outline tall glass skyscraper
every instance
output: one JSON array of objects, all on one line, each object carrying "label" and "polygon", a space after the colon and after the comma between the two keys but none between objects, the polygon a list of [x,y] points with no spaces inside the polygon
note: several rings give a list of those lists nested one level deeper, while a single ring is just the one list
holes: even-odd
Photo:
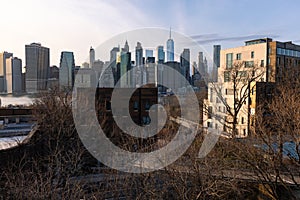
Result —
[{"label": "tall glass skyscraper", "polygon": [[13,56],[13,54],[11,53],[6,52],[2,52],[1,54],[0,52],[0,93],[7,93],[7,78],[6,63],[6,59],[7,59]]},{"label": "tall glass skyscraper", "polygon": [[26,91],[29,93],[36,93],[41,90],[46,90],[47,88],[47,83],[50,65],[49,67],[49,48],[41,46],[41,44],[37,43],[33,43],[29,45],[25,45],[26,63]]},{"label": "tall glass skyscraper", "polygon": [[171,37],[171,30],[170,28],[170,32],[169,39],[167,41],[167,61],[170,62],[174,61],[174,42],[172,38]]},{"label": "tall glass skyscraper", "polygon": [[165,59],[165,53],[163,48],[165,47],[161,46],[158,46],[157,49],[157,59],[158,63],[164,63]]},{"label": "tall glass skyscraper", "polygon": [[137,42],[136,51],[136,56],[135,54],[136,60],[135,58],[136,64],[137,68],[138,67],[143,65],[143,50],[142,46],[140,42]]},{"label": "tall glass skyscraper", "polygon": [[60,60],[59,79],[59,83],[61,88],[72,88],[73,84],[74,75],[73,74],[75,66],[75,64],[73,52],[62,51]]},{"label": "tall glass skyscraper", "polygon": [[130,87],[131,85],[131,75],[126,74],[127,72],[127,71],[131,70],[131,53],[129,52],[129,48],[127,40],[126,42],[123,49],[122,47],[121,57],[120,68],[120,78],[122,77],[120,84],[120,87]]},{"label": "tall glass skyscraper", "polygon": [[22,60],[16,57],[11,57],[6,59],[6,73],[7,89],[7,93],[9,94],[14,93],[18,93],[22,92]]},{"label": "tall glass skyscraper", "polygon": [[182,74],[186,79],[189,83],[190,81],[190,49],[184,49],[180,57],[180,61],[181,65]]}]

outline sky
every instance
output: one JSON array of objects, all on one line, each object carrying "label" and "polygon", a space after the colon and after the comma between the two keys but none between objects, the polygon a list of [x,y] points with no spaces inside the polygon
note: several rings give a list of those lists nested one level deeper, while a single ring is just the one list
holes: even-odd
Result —
[{"label": "sky", "polygon": [[1,4],[0,16],[1,20],[0,51],[7,51],[12,53],[23,60],[23,67],[25,63],[25,45],[34,42],[38,42],[45,46],[50,48],[50,65],[59,65],[61,51],[70,51],[74,52],[76,65],[80,65],[87,60],[90,46],[96,47],[118,34],[137,29],[153,27],[168,29],[172,26],[172,30],[179,32],[194,39],[206,48],[208,54],[212,54],[212,45],[217,44],[222,45],[222,49],[245,45],[243,41],[263,37],[269,37],[281,41],[291,41],[300,44],[300,11],[300,0],[274,0],[270,1],[262,0],[149,0],[25,0],[0,0]]}]

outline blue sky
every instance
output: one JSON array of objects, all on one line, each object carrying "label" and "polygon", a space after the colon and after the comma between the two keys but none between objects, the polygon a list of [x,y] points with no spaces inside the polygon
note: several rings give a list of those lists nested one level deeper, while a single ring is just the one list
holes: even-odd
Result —
[{"label": "blue sky", "polygon": [[0,51],[6,51],[13,52],[15,56],[22,58],[25,66],[25,45],[34,42],[39,42],[50,48],[51,58],[51,65],[58,65],[61,51],[67,50],[75,53],[76,64],[79,65],[86,60],[90,46],[96,47],[113,36],[117,34],[139,28],[150,27],[170,28],[189,36],[196,36],[195,39],[200,41],[210,53],[212,44],[221,44],[222,48],[226,48],[243,45],[245,39],[268,36],[280,41],[292,40],[300,45],[300,16],[299,12],[300,4],[299,0],[274,0],[270,1],[262,0],[175,0],[69,0],[11,0],[2,2],[2,8],[0,13],[1,23]]}]

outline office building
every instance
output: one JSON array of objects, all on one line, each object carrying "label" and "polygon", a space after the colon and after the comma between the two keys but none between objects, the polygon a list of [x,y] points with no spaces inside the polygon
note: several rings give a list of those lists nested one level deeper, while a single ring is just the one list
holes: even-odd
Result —
[{"label": "office building", "polygon": [[5,52],[1,52],[0,55],[0,93],[7,93],[7,86],[6,69],[6,59],[11,57],[14,55],[11,53]]},{"label": "office building", "polygon": [[173,62],[174,60],[174,42],[171,36],[171,30],[170,28],[170,32],[169,39],[167,41],[167,62]]},{"label": "office building", "polygon": [[153,50],[147,49],[145,51],[145,58],[147,61],[148,57],[153,57]]},{"label": "office building", "polygon": [[120,87],[131,87],[132,82],[131,80],[132,76],[131,73],[126,73],[132,68],[131,63],[131,53],[129,52],[129,48],[128,43],[126,40],[124,47],[123,49],[122,47],[122,51],[120,55],[120,76],[121,80],[120,83]]},{"label": "office building", "polygon": [[221,45],[214,45],[213,48],[213,63],[212,76],[212,80],[213,82],[217,82],[218,80],[218,69],[220,66],[220,57]]},{"label": "office building", "polygon": [[162,46],[158,46],[157,49],[157,62],[160,63],[164,63],[165,61],[165,56],[164,47]]},{"label": "office building", "polygon": [[6,81],[7,91],[5,91],[9,94],[18,94],[22,92],[22,60],[16,57],[11,57],[6,59]]},{"label": "office building", "polygon": [[198,70],[200,74],[200,75],[204,80],[207,76],[207,70],[204,63],[204,59],[203,52],[199,52],[198,57]]},{"label": "office building", "polygon": [[62,51],[60,60],[59,77],[59,83],[61,88],[70,89],[71,89],[74,83],[74,73],[75,63],[74,56],[73,52]]},{"label": "office building", "polygon": [[143,50],[142,46],[140,42],[137,42],[137,44],[135,54],[135,58],[136,56],[135,61],[137,67],[144,65],[143,64]]},{"label": "office building", "polygon": [[91,47],[90,46],[89,57],[89,67],[92,68],[93,68],[94,63],[95,59],[95,50]]},{"label": "office building", "polygon": [[182,74],[186,79],[189,83],[190,81],[190,50],[188,49],[184,49],[180,57],[181,68],[182,70]]},{"label": "office building", "polygon": [[49,48],[45,47],[44,47],[39,43],[31,43],[30,45],[26,45],[25,47],[26,61],[26,91],[29,93],[36,93],[47,89],[47,83],[49,72],[49,56],[50,58],[49,52],[50,52]]}]

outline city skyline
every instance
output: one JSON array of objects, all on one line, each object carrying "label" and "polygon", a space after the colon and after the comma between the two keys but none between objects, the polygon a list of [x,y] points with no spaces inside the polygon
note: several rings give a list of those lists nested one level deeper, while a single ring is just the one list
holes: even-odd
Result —
[{"label": "city skyline", "polygon": [[[67,0],[63,1],[42,1],[31,0],[26,2],[20,1],[12,1],[6,2],[6,9],[0,13],[0,17],[11,19],[3,21],[3,34],[0,40],[1,44],[0,51],[12,52],[24,61],[25,55],[24,45],[33,42],[40,42],[51,49],[50,65],[59,65],[60,53],[64,51],[74,51],[75,62],[79,65],[88,60],[88,51],[90,46],[96,47],[118,33],[146,27],[172,28],[172,30],[180,32],[193,38],[205,47],[212,57],[212,45],[220,44],[225,48],[240,45],[245,40],[268,36],[283,41],[292,39],[295,44],[299,41],[299,32],[295,26],[297,18],[295,15],[298,2],[294,2],[293,7],[282,1],[272,1],[272,6],[265,2],[251,1],[244,1],[240,2],[232,1],[221,2],[217,1],[199,1],[195,2],[187,1],[149,1],[145,2],[133,1],[123,1],[121,5],[114,1],[105,2],[93,0],[84,2]],[[243,13],[253,7],[253,13],[247,14]],[[124,12],[132,13],[123,17]],[[282,14],[282,9],[290,11]],[[11,16],[12,12],[17,14]]]}]

